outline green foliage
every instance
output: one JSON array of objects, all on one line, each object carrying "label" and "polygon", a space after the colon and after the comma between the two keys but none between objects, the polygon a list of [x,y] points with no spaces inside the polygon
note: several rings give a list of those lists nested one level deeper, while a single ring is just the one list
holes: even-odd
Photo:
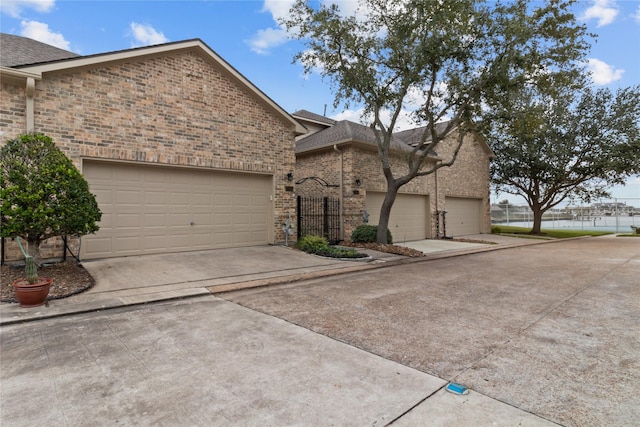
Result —
[{"label": "green foliage", "polygon": [[[395,2],[384,0],[360,0],[358,14],[346,15],[335,3],[297,0],[286,17],[279,23],[304,45],[293,61],[303,64],[306,73],[318,72],[331,82],[335,94],[334,105],[355,103],[364,110],[363,119],[369,122],[376,138],[381,171],[386,181],[388,194],[392,195],[417,176],[427,176],[439,168],[453,166],[466,134],[478,131],[475,122],[495,100],[514,93],[534,76],[539,77],[537,84],[548,86],[552,80],[573,81],[590,47],[585,41],[587,27],[578,24],[570,10],[573,0],[482,2],[463,0],[432,1],[410,0]],[[405,147],[406,164],[392,169],[393,135],[408,105],[414,106],[410,116],[418,126],[413,147]],[[388,225],[392,205],[391,201],[381,208],[379,220],[381,244]],[[453,149],[440,150],[440,144],[454,129],[458,134]],[[435,151],[452,153],[435,165],[428,163],[427,156]]]},{"label": "green foliage", "polygon": [[[355,243],[372,243],[377,241],[378,226],[372,225],[364,224],[359,226],[352,232],[351,241]],[[392,244],[393,241],[391,232],[387,228],[387,244]]]},{"label": "green foliage", "polygon": [[83,235],[96,232],[99,228],[97,223],[102,217],[94,195],[89,192],[88,184],[71,161],[53,142],[51,138],[42,134],[29,133],[8,141],[0,150],[0,215],[2,223],[1,235],[5,237],[22,236],[29,244],[29,252],[36,255],[41,241],[60,235]]},{"label": "green foliage", "polygon": [[297,241],[297,247],[301,250],[311,253],[315,253],[316,251],[325,250],[330,247],[327,239],[323,237],[314,235],[305,235]]},{"label": "green foliage", "polygon": [[299,239],[296,245],[299,249],[312,254],[328,257],[337,258],[360,258],[368,256],[361,253],[354,249],[341,247],[330,246],[326,238],[314,235],[307,235]]},{"label": "green foliage", "polygon": [[562,86],[558,81],[554,87],[548,88],[542,85],[532,85],[502,99],[491,106],[492,116],[487,115],[486,132],[495,157],[491,164],[492,181],[497,191],[518,195],[526,199],[534,214],[534,231],[539,232],[542,214],[564,200],[579,199],[586,202],[598,197],[606,197],[608,186],[623,183],[625,178],[640,171],[638,156],[640,149],[640,86],[621,89],[614,95],[607,89],[592,90],[589,86],[577,90],[573,83]]}]

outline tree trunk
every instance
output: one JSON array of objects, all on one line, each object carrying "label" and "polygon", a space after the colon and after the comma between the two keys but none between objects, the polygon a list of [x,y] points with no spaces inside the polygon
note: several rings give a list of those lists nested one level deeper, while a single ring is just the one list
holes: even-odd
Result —
[{"label": "tree trunk", "polygon": [[385,244],[388,243],[387,238],[387,233],[391,210],[397,196],[398,189],[393,185],[389,183],[381,209],[379,219],[376,239],[377,243],[381,243]]},{"label": "tree trunk", "polygon": [[531,207],[533,214],[533,227],[530,233],[531,234],[537,235],[541,234],[541,226],[542,216],[544,212],[541,208],[540,206],[536,205],[532,206]]}]

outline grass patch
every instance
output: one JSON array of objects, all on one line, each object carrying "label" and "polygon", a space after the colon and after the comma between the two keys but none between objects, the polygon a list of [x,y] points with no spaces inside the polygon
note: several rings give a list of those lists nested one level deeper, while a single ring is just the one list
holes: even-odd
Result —
[{"label": "grass patch", "polygon": [[599,236],[613,234],[613,232],[606,231],[584,230],[547,229],[541,229],[542,235],[533,235],[529,234],[531,229],[527,227],[505,226],[501,225],[499,226],[492,226],[492,234],[496,234],[511,235],[516,237],[533,238],[569,238],[589,236]]}]

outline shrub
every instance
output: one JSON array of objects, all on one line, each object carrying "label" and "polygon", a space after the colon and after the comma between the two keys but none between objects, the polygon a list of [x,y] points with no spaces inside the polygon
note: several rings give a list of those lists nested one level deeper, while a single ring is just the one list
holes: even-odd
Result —
[{"label": "shrub", "polygon": [[[376,242],[378,226],[374,225],[363,224],[357,227],[353,232],[351,237],[351,241],[355,243],[372,243]],[[390,244],[393,242],[391,233],[389,229],[387,229],[387,243]]]},{"label": "shrub", "polygon": [[359,252],[357,250],[350,248],[338,247],[330,246],[326,238],[314,235],[306,235],[297,241],[297,247],[305,252],[325,257],[340,258],[360,258],[367,257],[367,255]]},{"label": "shrub", "polygon": [[315,253],[321,250],[326,250],[330,247],[327,239],[323,237],[315,235],[306,235],[298,240],[297,245],[298,248],[306,252]]},{"label": "shrub", "polygon": [[0,150],[0,218],[2,225],[0,233],[3,237],[21,237],[28,242],[28,253],[39,262],[39,246],[41,242],[51,237],[63,235],[84,235],[96,232],[99,228],[97,223],[102,217],[94,195],[90,193],[87,182],[70,160],[53,142],[51,138],[43,134],[29,133],[10,140]]}]

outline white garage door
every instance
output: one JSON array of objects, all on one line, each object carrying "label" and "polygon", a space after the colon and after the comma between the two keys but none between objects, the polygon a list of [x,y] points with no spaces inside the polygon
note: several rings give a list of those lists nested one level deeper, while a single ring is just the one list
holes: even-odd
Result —
[{"label": "white garage door", "polygon": [[96,197],[103,214],[99,231],[94,235],[85,236],[82,241],[81,255],[84,259],[197,250],[267,244],[269,239],[268,227],[271,217],[271,177],[262,175],[206,171],[194,169],[148,166],[89,161],[84,161],[83,173]]},{"label": "white garage door", "polygon": [[452,237],[463,235],[476,234],[481,233],[481,211],[482,201],[479,199],[445,197],[446,223],[446,235]]},{"label": "white garage door", "polygon": [[[391,231],[394,242],[399,242],[424,239],[429,236],[428,229],[429,220],[428,209],[429,204],[428,197],[424,195],[398,194],[390,215],[389,230]],[[375,192],[367,192],[366,199],[366,209],[370,216],[369,220],[369,224],[378,225],[380,210],[384,199],[385,193]]]}]

